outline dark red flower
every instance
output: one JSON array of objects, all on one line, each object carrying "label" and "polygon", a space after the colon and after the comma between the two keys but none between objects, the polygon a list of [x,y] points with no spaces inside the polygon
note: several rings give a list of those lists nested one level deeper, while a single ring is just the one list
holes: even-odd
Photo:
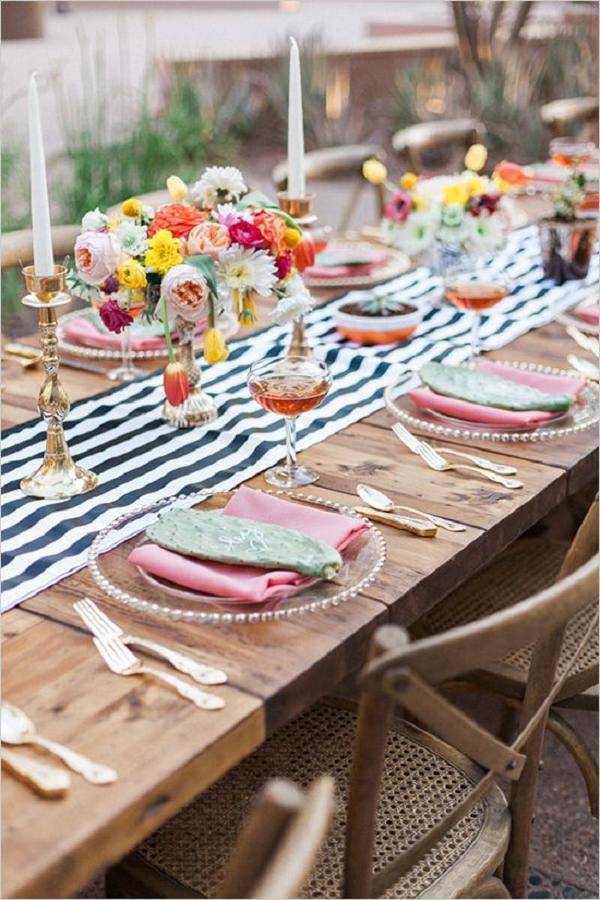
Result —
[{"label": "dark red flower", "polygon": [[252,223],[242,219],[229,226],[229,232],[232,242],[237,243],[246,248],[264,248],[266,244],[264,236],[258,227]]},{"label": "dark red flower", "polygon": [[104,282],[102,286],[103,292],[109,294],[117,292],[119,289],[119,283],[118,279],[114,276],[109,276]]},{"label": "dark red flower", "polygon": [[106,328],[111,332],[119,334],[127,327],[132,324],[133,319],[128,312],[124,311],[116,300],[108,300],[101,305],[99,309],[99,314],[102,321]]},{"label": "dark red flower", "polygon": [[276,257],[275,261],[277,277],[281,280],[287,276],[291,270],[292,266],[292,252],[288,251],[287,253]]},{"label": "dark red flower", "polygon": [[477,217],[484,211],[490,214],[494,213],[501,196],[500,194],[493,194],[485,193],[470,199],[468,207],[471,215]]},{"label": "dark red flower", "polygon": [[163,383],[165,394],[169,403],[173,406],[179,406],[186,400],[189,395],[189,381],[186,372],[181,362],[170,362],[165,368],[163,378]]}]

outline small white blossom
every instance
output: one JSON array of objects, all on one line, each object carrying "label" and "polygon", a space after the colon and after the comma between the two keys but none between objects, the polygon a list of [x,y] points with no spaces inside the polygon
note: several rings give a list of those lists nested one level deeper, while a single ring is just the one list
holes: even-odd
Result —
[{"label": "small white blossom", "polygon": [[141,256],[147,251],[147,232],[145,227],[137,225],[130,221],[123,221],[113,232],[124,252],[133,257]]},{"label": "small white blossom", "polygon": [[283,324],[292,321],[307,312],[312,308],[312,298],[300,275],[294,275],[287,283],[285,287],[285,294],[280,300],[274,310],[270,313],[270,317],[279,324]]},{"label": "small white blossom", "polygon": [[462,244],[468,252],[475,254],[487,254],[499,249],[505,244],[506,234],[501,216],[496,213],[491,215],[481,214],[477,217],[468,216],[465,225],[466,233]]},{"label": "small white blossom", "polygon": [[82,223],[82,227],[83,231],[97,231],[107,226],[108,224],[108,217],[100,211],[97,206],[96,209],[88,212],[83,216]]},{"label": "small white blossom", "polygon": [[230,290],[238,290],[242,292],[246,290],[252,290],[262,296],[269,296],[277,280],[274,260],[266,252],[259,250],[246,249],[235,246],[223,251],[220,257],[217,268],[217,278]]}]

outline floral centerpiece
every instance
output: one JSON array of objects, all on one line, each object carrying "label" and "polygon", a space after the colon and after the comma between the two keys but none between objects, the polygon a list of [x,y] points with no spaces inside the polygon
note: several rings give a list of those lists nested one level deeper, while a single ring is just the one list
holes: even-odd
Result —
[{"label": "floral centerpiece", "polygon": [[[170,359],[165,371],[165,392],[172,407],[186,402],[190,381],[183,365],[176,361],[171,329],[181,332],[183,323],[195,325],[206,319],[203,342],[206,363],[221,362],[229,356],[222,323],[233,319],[242,326],[249,327],[256,323],[256,297],[276,296],[278,301],[271,314],[278,323],[292,320],[311,307],[311,298],[298,273],[315,257],[297,222],[259,192],[249,192],[240,171],[232,167],[211,167],[189,188],[177,175],[166,180],[171,200],[155,211],[136,198],[128,198],[113,217],[96,210],[85,214],[75,246],[75,266],[68,279],[72,291],[95,305],[106,328],[118,334],[129,328],[137,314],[162,321]],[[189,343],[191,338],[188,327],[185,333]]]},{"label": "floral centerpiece", "polygon": [[457,254],[482,255],[494,252],[504,244],[508,222],[503,202],[504,183],[494,174],[491,178],[479,174],[487,159],[487,152],[484,146],[478,144],[471,147],[465,157],[465,170],[459,175],[421,178],[410,172],[403,174],[398,187],[389,182],[386,166],[377,159],[367,160],[363,167],[363,176],[373,184],[383,184],[391,193],[385,205],[382,225],[384,237],[388,243],[413,257],[431,250],[437,245],[442,245]]}]

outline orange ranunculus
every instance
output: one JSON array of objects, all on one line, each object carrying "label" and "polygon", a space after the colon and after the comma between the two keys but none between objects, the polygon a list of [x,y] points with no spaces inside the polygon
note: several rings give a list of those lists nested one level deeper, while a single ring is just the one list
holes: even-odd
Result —
[{"label": "orange ranunculus", "polygon": [[253,221],[260,231],[268,245],[272,255],[279,256],[285,253],[288,248],[286,241],[286,234],[288,227],[285,221],[282,217],[267,210],[262,210],[253,215]]},{"label": "orange ranunculus", "polygon": [[188,256],[193,256],[199,254],[207,254],[216,259],[220,251],[225,249],[230,245],[231,241],[228,228],[222,224],[206,221],[195,226],[190,232],[187,239],[186,250]]},{"label": "orange ranunculus", "polygon": [[494,174],[504,181],[511,185],[522,185],[526,184],[531,180],[531,176],[523,167],[518,164],[503,160],[496,166]]},{"label": "orange ranunculus", "polygon": [[176,203],[172,203],[160,207],[148,229],[148,236],[152,237],[158,230],[167,229],[176,238],[186,238],[194,226],[206,220],[207,214],[188,205]]}]

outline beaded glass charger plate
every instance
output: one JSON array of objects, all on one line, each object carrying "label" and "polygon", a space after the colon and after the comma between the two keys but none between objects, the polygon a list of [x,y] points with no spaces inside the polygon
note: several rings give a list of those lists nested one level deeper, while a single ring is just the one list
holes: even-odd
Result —
[{"label": "beaded glass charger plate", "polygon": [[[271,597],[266,601],[248,601],[233,597],[219,597],[184,588],[153,575],[128,562],[128,558],[133,549],[148,541],[143,532],[166,511],[176,508],[221,510],[236,491],[203,491],[163,499],[123,514],[98,533],[89,550],[89,566],[92,576],[101,589],[115,601],[153,616],[185,621],[211,624],[252,623],[277,620],[295,615],[334,607],[354,596],[374,581],[382,567],[385,557],[385,543],[381,532],[372,526],[354,539],[341,553],[343,566],[332,581],[313,580],[298,588],[293,595]],[[274,490],[266,493],[342,515],[355,517],[359,522],[371,524],[348,507],[304,493]]]},{"label": "beaded glass charger plate", "polygon": [[[321,277],[305,273],[304,280],[308,287],[317,288],[368,288],[399,276],[409,270],[411,263],[407,255],[394,249],[379,246],[374,249],[388,257],[386,261],[376,267],[368,273],[353,275],[349,274],[338,277]],[[373,255],[374,245],[366,242],[346,241],[335,240],[335,252],[345,250],[350,254],[364,252]]]},{"label": "beaded glass charger plate", "polygon": [[[59,348],[66,352],[83,357],[94,359],[121,360],[122,352],[120,345],[113,347],[98,347],[76,341],[65,334],[65,325],[72,323],[77,319],[81,319],[95,325],[98,317],[95,309],[85,309],[68,313],[59,319],[57,327],[57,336],[59,344]],[[166,344],[162,346],[150,349],[131,349],[131,355],[133,359],[158,359],[165,358],[168,354]],[[132,334],[133,341],[135,341],[135,324],[134,322]]]},{"label": "beaded glass charger plate", "polygon": [[[564,438],[597,425],[600,419],[599,386],[589,380],[580,392],[575,402],[568,412],[537,426],[498,426],[453,418],[436,411],[419,408],[404,391],[422,386],[416,373],[407,372],[384,390],[384,398],[387,409],[408,426],[420,431],[443,437],[457,437],[470,440],[502,442],[536,442]],[[531,372],[581,378],[580,373],[531,363],[503,361],[499,364]]]},{"label": "beaded glass charger plate", "polygon": [[[556,300],[550,301],[550,308],[556,321],[565,326],[574,326],[584,333],[595,336],[600,335],[600,325],[589,322],[574,313],[574,309],[582,303],[581,298],[579,298],[566,307]],[[594,291],[594,295],[590,297],[589,305],[598,304],[598,299]]]}]

